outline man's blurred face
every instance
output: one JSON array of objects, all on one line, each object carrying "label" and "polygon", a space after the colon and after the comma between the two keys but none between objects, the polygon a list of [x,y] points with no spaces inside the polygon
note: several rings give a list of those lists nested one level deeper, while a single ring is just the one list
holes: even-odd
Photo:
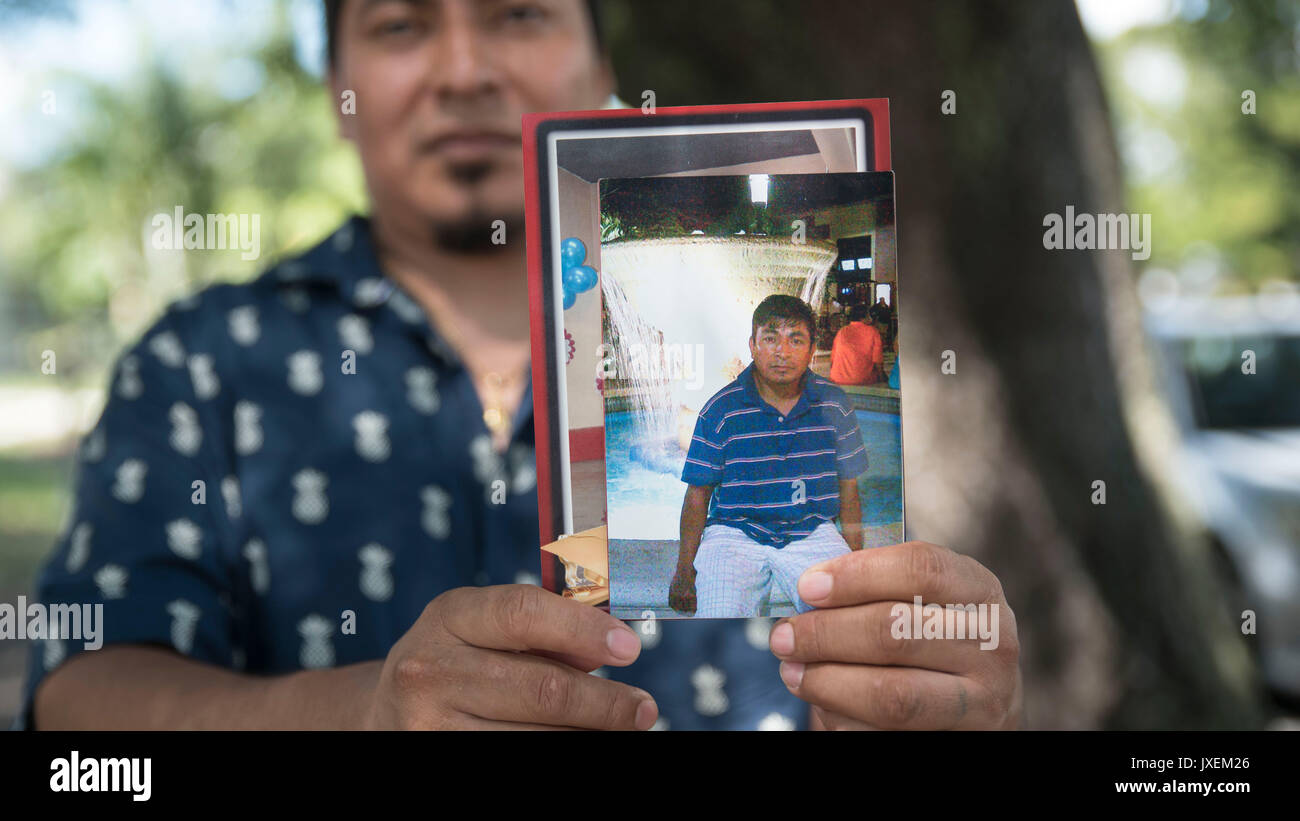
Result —
[{"label": "man's blurred face", "polygon": [[803,322],[770,322],[756,329],[750,340],[750,349],[756,371],[769,384],[782,386],[798,383],[810,364],[813,354],[813,347],[809,330]]},{"label": "man's blurred face", "polygon": [[355,114],[340,114],[341,134],[356,143],[377,215],[425,218],[441,241],[456,244],[469,235],[471,246],[488,238],[493,219],[522,224],[523,176],[520,115],[529,111],[599,108],[613,90],[612,76],[598,54],[584,0],[346,0],[338,19],[335,63],[330,76],[337,107],[345,90],[355,92]]}]

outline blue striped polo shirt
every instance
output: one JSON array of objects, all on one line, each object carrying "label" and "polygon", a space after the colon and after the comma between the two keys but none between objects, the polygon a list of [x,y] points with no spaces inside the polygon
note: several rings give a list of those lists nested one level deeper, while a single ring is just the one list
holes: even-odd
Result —
[{"label": "blue striped polo shirt", "polygon": [[783,414],[761,398],[754,383],[753,362],[733,381],[709,399],[699,415],[681,477],[688,485],[716,485],[707,522],[739,527],[758,542],[778,548],[812,533],[819,525],[839,515],[839,480],[857,477],[868,469],[867,453],[852,405],[842,389],[810,370],[805,372],[801,396],[789,414]]}]

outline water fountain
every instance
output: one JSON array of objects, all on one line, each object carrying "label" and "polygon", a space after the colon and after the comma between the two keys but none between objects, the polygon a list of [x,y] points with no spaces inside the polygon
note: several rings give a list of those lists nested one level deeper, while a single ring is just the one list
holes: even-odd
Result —
[{"label": "water fountain", "polygon": [[[629,408],[637,415],[633,443],[646,454],[677,451],[675,463],[680,470],[680,448],[646,448],[647,443],[675,443],[679,409],[683,406],[697,412],[713,394],[727,384],[750,359],[748,344],[753,310],[762,299],[773,294],[799,295],[818,312],[823,299],[826,279],[838,252],[833,243],[812,241],[796,245],[789,237],[732,236],[714,237],[697,235],[674,238],[615,241],[601,246],[601,284],[606,312],[620,361],[619,375],[629,389]],[[630,352],[639,352],[648,367],[630,367]],[[668,471],[670,466],[656,464],[657,469]]]}]

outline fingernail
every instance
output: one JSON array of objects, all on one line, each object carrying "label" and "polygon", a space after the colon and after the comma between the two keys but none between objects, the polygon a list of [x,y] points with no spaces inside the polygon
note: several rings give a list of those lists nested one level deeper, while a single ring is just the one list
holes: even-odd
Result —
[{"label": "fingernail", "polygon": [[782,679],[791,690],[798,689],[804,675],[805,669],[805,665],[801,663],[791,662],[782,662],[780,666],[780,674]]},{"label": "fingernail", "polygon": [[823,571],[813,571],[804,575],[800,580],[798,590],[800,597],[806,601],[821,600],[829,596],[834,578],[830,574]]},{"label": "fingernail", "polygon": [[779,656],[790,655],[794,650],[794,634],[792,626],[787,622],[783,622],[774,629],[770,637],[770,646],[773,652]]},{"label": "fingernail", "polygon": [[607,633],[606,640],[607,647],[616,658],[622,660],[630,660],[636,657],[640,648],[640,642],[638,638],[632,631],[622,628],[614,628]]},{"label": "fingernail", "polygon": [[653,726],[657,719],[658,715],[657,706],[652,699],[646,699],[641,701],[637,708],[634,721],[637,730],[648,730]]}]

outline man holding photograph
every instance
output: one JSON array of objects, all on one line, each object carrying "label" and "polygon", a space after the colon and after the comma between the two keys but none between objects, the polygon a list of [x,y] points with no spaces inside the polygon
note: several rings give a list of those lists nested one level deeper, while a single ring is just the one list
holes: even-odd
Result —
[{"label": "man holding photograph", "polygon": [[[776,625],[766,646],[749,638],[743,621],[672,624],[656,648],[611,615],[525,583],[538,561],[525,269],[520,118],[527,111],[599,108],[615,89],[594,0],[326,0],[331,95],[356,94],[355,114],[336,111],[342,133],[358,151],[371,202],[369,217],[350,220],[316,248],[248,284],[219,286],[169,310],[124,359],[97,432],[84,444],[73,521],[43,570],[36,593],[43,602],[107,602],[103,649],[86,653],[74,642],[34,646],[20,726],[56,729],[257,728],[672,729],[1016,727],[1021,689],[1013,618],[1004,618],[1000,650],[981,654],[971,642],[928,642],[918,650],[889,637],[889,606],[913,599],[1006,603],[996,576],[973,560],[932,544],[908,543],[840,557],[803,576],[800,595],[820,609]],[[704,711],[680,685],[693,671],[709,682],[754,683],[753,696]],[[224,499],[191,505],[191,481],[203,477]],[[513,227],[504,246],[489,240],[497,218]],[[503,505],[491,502],[491,483],[500,474],[508,491]],[[793,371],[795,358],[777,346],[780,380]],[[348,354],[359,356],[360,367],[339,372]]]},{"label": "man holding photograph", "polygon": [[[773,592],[792,602],[798,614],[813,609],[798,596],[797,581],[807,567],[862,548],[861,511],[856,479],[867,469],[867,454],[852,406],[843,391],[810,370],[816,326],[811,308],[795,296],[771,295],[755,308],[749,345],[753,363],[705,404],[698,418],[682,474],[688,488],[683,502],[678,566],[670,588],[670,605],[708,619],[765,616]],[[843,535],[832,522],[839,516]],[[716,490],[714,513],[708,512]]]}]

